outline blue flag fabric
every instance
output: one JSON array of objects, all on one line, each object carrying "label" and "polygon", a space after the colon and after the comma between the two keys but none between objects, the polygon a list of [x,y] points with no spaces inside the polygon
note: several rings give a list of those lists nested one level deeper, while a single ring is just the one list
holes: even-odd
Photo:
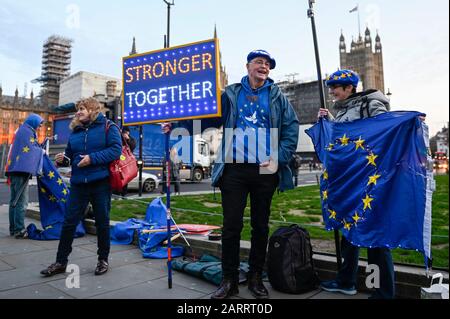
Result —
[{"label": "blue flag fabric", "polygon": [[[60,239],[60,235],[64,219],[67,203],[69,196],[69,190],[64,183],[56,168],[46,154],[43,157],[43,168],[42,175],[38,175],[38,189],[39,201],[41,224],[43,228],[41,232],[34,224],[30,224],[27,228],[29,238],[36,240],[55,240]],[[80,222],[76,229],[75,237],[79,237],[84,236],[85,232],[82,222]]]},{"label": "blue flag fabric", "polygon": [[[141,220],[132,218],[124,222],[118,223],[110,229],[111,244],[131,244],[134,236],[134,232],[137,231],[139,246],[142,252],[144,258],[156,258],[160,259],[169,257],[168,256],[167,248],[162,246],[162,243],[168,238],[167,233],[167,208],[159,197],[150,202],[148,206],[146,212],[145,220]],[[172,258],[178,257],[183,255],[184,249],[182,246],[172,246],[171,253]],[[143,230],[157,230],[156,232],[148,233],[144,233]],[[175,225],[171,219],[170,226]]]},{"label": "blue flag fabric", "polygon": [[421,252],[430,259],[431,227],[431,206],[430,175],[427,171],[427,126],[417,118],[423,113],[413,112],[388,112],[370,118],[342,123],[332,122],[322,119],[305,132],[311,137],[318,157],[324,166],[320,187],[323,218],[327,230],[341,229],[344,236],[354,245],[365,247],[381,247],[411,249]]},{"label": "blue flag fabric", "polygon": [[143,220],[132,218],[126,221],[117,223],[111,228],[110,233],[111,244],[115,244],[124,245],[132,244],[134,238],[134,234],[135,230],[144,229],[151,229],[157,225],[151,224]]},{"label": "blue flag fabric", "polygon": [[5,171],[10,173],[15,172],[22,172],[29,173],[34,176],[41,174],[42,170],[44,150],[40,146],[37,140],[36,132],[32,127],[25,123],[23,123],[16,132],[14,138],[8,157],[7,165]]}]

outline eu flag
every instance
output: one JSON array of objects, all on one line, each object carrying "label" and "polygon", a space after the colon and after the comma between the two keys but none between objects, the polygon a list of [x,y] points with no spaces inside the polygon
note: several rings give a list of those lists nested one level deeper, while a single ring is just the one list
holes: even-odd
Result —
[{"label": "eu flag", "polygon": [[[45,240],[59,239],[66,209],[67,202],[69,197],[69,191],[55,167],[47,155],[45,154],[43,158],[43,168],[42,175],[37,176],[40,213],[41,223],[44,230],[42,231],[37,230],[36,226],[32,224],[27,227],[28,235],[30,239]],[[81,222],[77,227],[75,237],[81,237],[86,233]]]},{"label": "eu flag", "polygon": [[34,176],[42,173],[42,159],[44,151],[39,144],[37,139],[36,132],[28,124],[22,124],[15,133],[13,142],[8,155],[8,159],[5,171],[10,173],[17,172],[29,173]]},{"label": "eu flag", "polygon": [[419,120],[417,116],[425,114],[414,112],[387,112],[374,117],[343,123],[330,122],[323,119],[306,131],[312,140],[318,157],[324,166],[320,187],[323,218],[327,230],[341,229],[344,236],[354,245],[365,247],[380,247],[413,249],[421,252],[430,259],[431,233],[431,192],[432,172],[427,169],[428,159],[428,135],[427,126]]}]

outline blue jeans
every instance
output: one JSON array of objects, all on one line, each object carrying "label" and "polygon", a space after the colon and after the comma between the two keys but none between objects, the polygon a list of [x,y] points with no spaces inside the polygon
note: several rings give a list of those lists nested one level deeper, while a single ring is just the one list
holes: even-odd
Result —
[{"label": "blue jeans", "polygon": [[[395,280],[394,269],[391,252],[388,248],[368,248],[368,264],[374,264],[378,265],[380,272],[380,287],[375,289],[374,297],[385,299],[393,299],[395,296]],[[356,286],[359,252],[359,247],[353,245],[346,240],[343,236],[341,242],[341,250],[344,261],[336,279],[339,284],[345,287]]]},{"label": "blue jeans", "polygon": [[[24,223],[25,211],[28,205],[29,189],[28,190],[29,178],[29,174],[23,175],[10,175],[11,184],[10,188],[11,190],[9,206],[9,229],[10,235],[17,233],[25,229]],[[25,188],[19,198],[15,207],[12,206],[14,201],[19,193],[21,189],[25,184]]]},{"label": "blue jeans", "polygon": [[63,264],[68,263],[68,257],[72,250],[72,245],[76,227],[83,218],[85,210],[90,201],[92,205],[95,218],[95,227],[96,225],[98,251],[97,252],[99,260],[108,260],[110,248],[110,220],[109,216],[111,205],[111,189],[109,179],[108,178],[81,185],[71,184],[70,194],[59,243],[56,261]]}]

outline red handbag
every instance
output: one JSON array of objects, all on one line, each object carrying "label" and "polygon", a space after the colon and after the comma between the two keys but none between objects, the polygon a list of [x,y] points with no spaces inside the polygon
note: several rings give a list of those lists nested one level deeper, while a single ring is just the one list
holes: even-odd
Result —
[{"label": "red handbag", "polygon": [[[138,172],[137,162],[136,159],[124,138],[122,136],[122,151],[119,159],[112,161],[109,165],[110,183],[112,191],[116,191],[120,192],[123,188],[126,185],[137,176]],[[108,132],[110,124],[107,123],[106,133]]]}]

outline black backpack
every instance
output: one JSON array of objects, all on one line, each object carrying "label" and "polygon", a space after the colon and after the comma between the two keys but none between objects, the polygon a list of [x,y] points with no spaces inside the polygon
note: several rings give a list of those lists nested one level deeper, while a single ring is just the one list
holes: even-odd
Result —
[{"label": "black backpack", "polygon": [[312,250],[309,233],[304,229],[295,224],[287,227],[281,227],[274,232],[270,238],[269,243],[267,264],[269,281],[273,288],[279,291],[292,294],[308,292],[315,289],[318,284],[318,277],[313,265]]}]

